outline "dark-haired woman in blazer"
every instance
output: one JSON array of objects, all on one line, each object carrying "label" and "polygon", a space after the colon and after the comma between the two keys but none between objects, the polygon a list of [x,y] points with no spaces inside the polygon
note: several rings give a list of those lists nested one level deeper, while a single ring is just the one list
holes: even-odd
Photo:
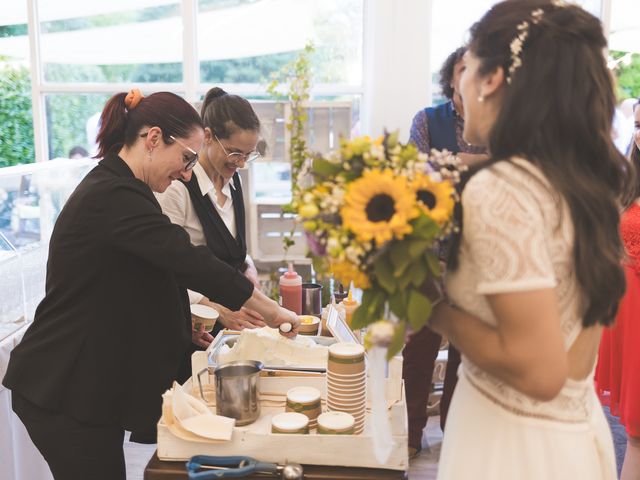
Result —
[{"label": "dark-haired woman in blazer", "polygon": [[185,310],[186,286],[215,297],[232,310],[247,306],[259,312],[268,324],[275,327],[286,321],[293,323],[292,336],[297,332],[298,316],[282,308],[259,292],[241,272],[216,258],[209,249],[193,246],[183,229],[171,223],[162,212],[152,192],[163,192],[177,177],[188,181],[205,136],[198,113],[181,97],[164,91],[143,98],[139,91],[114,95],[103,109],[98,137],[100,163],[84,178],[69,199],[56,222],[50,242],[45,296],[20,344],[13,350],[3,384],[12,391],[13,408],[57,479],[123,480],[126,476],[122,444],[125,430],[146,431],[158,421],[161,411],[161,394],[171,385],[190,338],[189,314]]}]

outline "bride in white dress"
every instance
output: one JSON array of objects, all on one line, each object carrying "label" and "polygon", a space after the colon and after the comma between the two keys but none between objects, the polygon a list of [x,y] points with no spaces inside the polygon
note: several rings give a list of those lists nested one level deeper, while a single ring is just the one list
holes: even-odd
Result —
[{"label": "bride in white dress", "polygon": [[438,479],[614,480],[616,471],[611,434],[594,390],[592,375],[602,327],[612,322],[626,283],[620,264],[623,252],[619,231],[619,204],[626,187],[625,161],[611,141],[610,131],[615,103],[613,84],[602,52],[606,44],[599,21],[579,7],[556,2],[511,0],[495,5],[472,29],[461,86],[465,115],[464,140],[488,147],[493,159],[468,182],[462,194],[462,231],[446,280],[447,301],[436,305],[429,326],[446,337],[464,354],[458,382],[451,405],[439,465]]}]

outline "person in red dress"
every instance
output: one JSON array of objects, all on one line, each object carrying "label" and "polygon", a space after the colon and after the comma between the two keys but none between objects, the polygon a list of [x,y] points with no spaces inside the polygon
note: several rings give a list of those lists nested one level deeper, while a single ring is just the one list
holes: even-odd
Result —
[{"label": "person in red dress", "polygon": [[[621,301],[614,326],[603,331],[595,377],[597,388],[603,403],[609,406],[612,414],[620,417],[620,421],[626,428],[628,438],[626,452],[620,480],[637,480],[640,476],[640,350],[638,346],[640,342],[640,178],[638,178],[630,204],[623,213],[621,221],[621,232],[627,254],[627,258],[624,266],[627,285],[626,292]],[[633,137],[630,147],[630,160],[637,172],[640,172],[640,99],[634,106],[635,125]]]}]

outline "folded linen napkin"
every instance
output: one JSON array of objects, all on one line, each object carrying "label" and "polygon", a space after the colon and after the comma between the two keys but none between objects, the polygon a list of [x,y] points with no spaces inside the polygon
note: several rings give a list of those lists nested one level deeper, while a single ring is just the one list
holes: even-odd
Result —
[{"label": "folded linen napkin", "polygon": [[165,420],[171,422],[172,420],[180,425],[183,429],[201,437],[214,440],[230,440],[232,435],[235,424],[235,419],[217,415],[211,412],[204,402],[197,398],[187,393],[179,383],[174,382],[172,389],[163,395],[166,408],[164,410],[167,414]]}]

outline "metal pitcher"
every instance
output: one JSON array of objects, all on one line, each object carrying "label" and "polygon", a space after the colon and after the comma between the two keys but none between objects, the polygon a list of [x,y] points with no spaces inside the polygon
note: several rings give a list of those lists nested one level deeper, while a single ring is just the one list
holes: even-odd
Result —
[{"label": "metal pitcher", "polygon": [[314,283],[302,283],[302,315],[313,315],[319,317],[322,313],[322,285]]},{"label": "metal pitcher", "polygon": [[259,418],[260,414],[259,383],[260,373],[263,368],[263,362],[249,360],[245,361],[236,361],[217,366],[214,371],[216,398],[216,414],[236,419],[236,425],[240,426],[250,424]]}]

